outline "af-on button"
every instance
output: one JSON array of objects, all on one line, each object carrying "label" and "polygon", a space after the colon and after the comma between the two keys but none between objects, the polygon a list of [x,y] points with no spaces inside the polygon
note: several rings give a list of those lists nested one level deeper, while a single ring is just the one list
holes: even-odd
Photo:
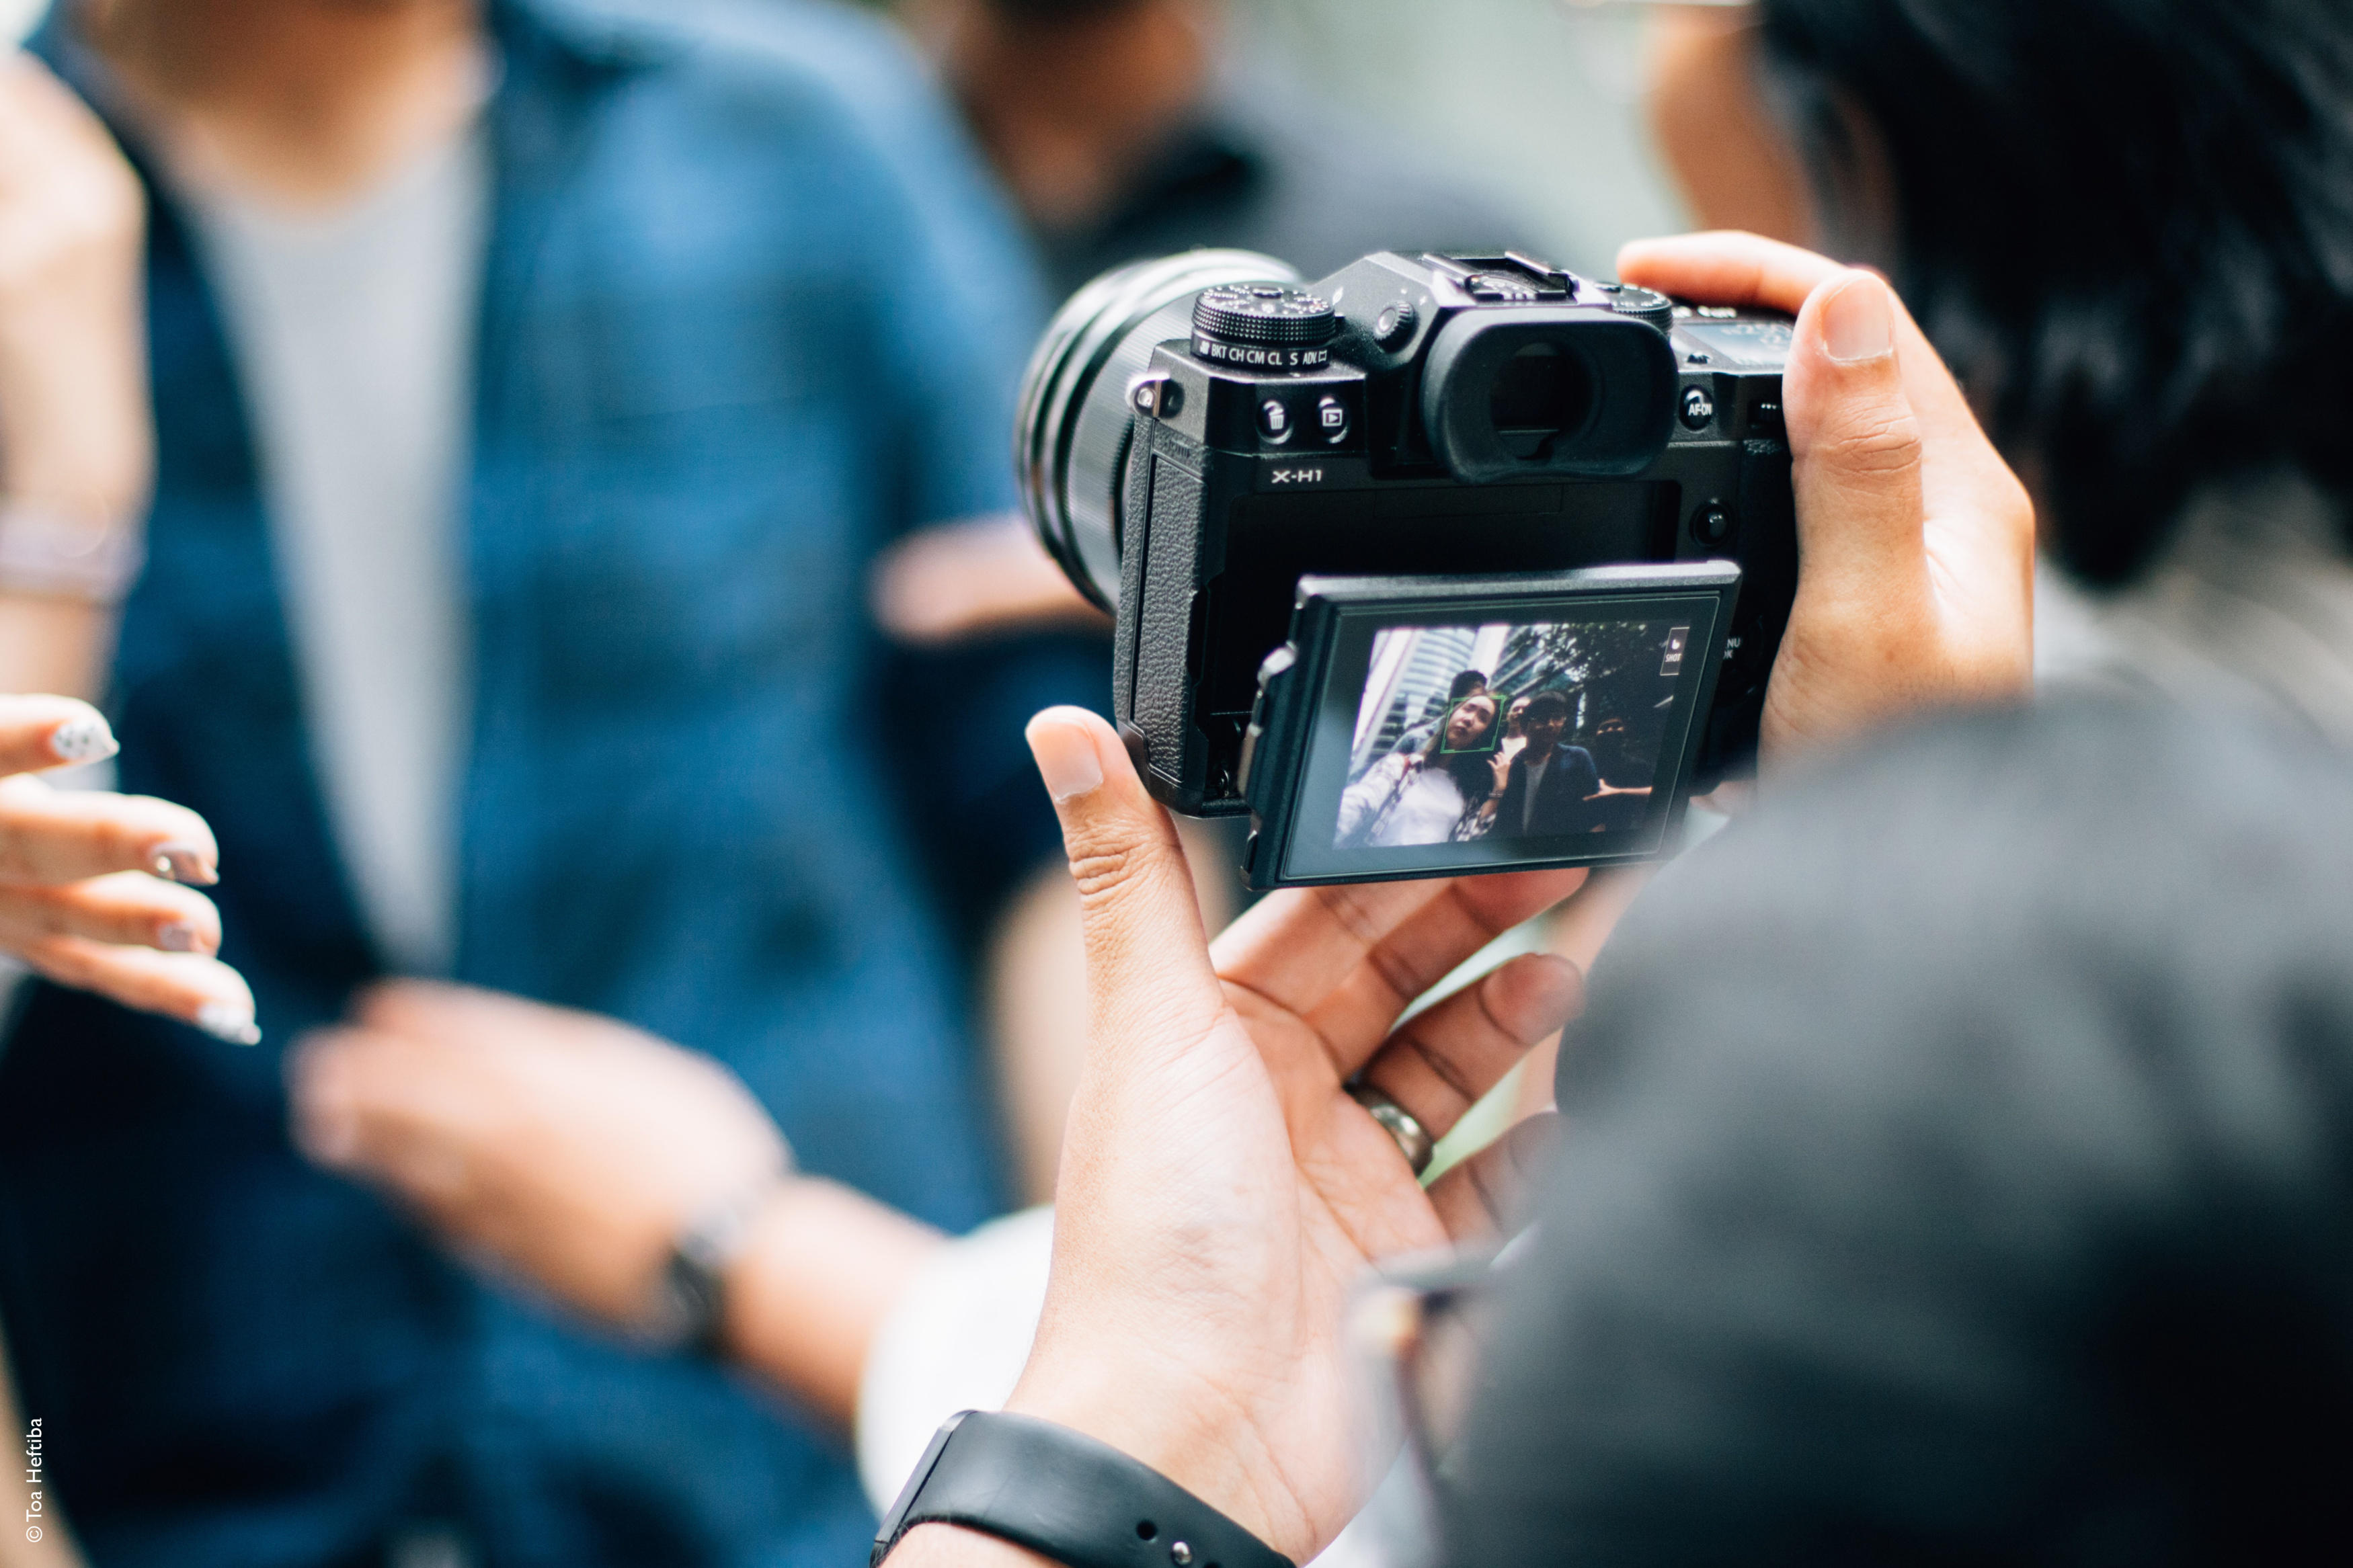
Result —
[{"label": "af-on button", "polygon": [[1696,432],[1705,429],[1715,421],[1716,405],[1714,396],[1703,386],[1686,385],[1682,395],[1680,413],[1681,421],[1686,429]]}]

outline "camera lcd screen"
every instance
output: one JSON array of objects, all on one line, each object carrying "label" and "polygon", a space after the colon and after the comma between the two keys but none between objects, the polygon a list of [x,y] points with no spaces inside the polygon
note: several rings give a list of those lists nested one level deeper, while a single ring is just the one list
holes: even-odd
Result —
[{"label": "camera lcd screen", "polygon": [[1577,864],[1655,855],[1674,819],[1694,711],[1716,641],[1717,596],[1617,595],[1498,607],[1473,618],[1465,606],[1352,610],[1339,616],[1292,819],[1285,879],[1499,869],[1516,864]]}]

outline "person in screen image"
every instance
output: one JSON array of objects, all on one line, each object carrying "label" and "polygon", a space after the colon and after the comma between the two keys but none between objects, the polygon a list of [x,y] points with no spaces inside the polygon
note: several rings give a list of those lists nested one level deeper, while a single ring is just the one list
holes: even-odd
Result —
[{"label": "person in screen image", "polygon": [[1526,710],[1534,694],[1526,694],[1514,698],[1506,708],[1504,738],[1502,746],[1502,753],[1507,762],[1517,755],[1525,746],[1525,721]]},{"label": "person in screen image", "polygon": [[[1416,753],[1426,750],[1439,729],[1439,720],[1434,718],[1406,729],[1392,748],[1392,753]],[[1488,678],[1484,671],[1467,669],[1458,673],[1451,683],[1447,700],[1451,708],[1468,698],[1486,692]]]},{"label": "person in screen image", "polygon": [[1337,847],[1394,847],[1447,843],[1463,836],[1494,791],[1493,759],[1501,722],[1498,699],[1483,692],[1458,700],[1419,752],[1394,752],[1343,794],[1335,843]]},{"label": "person in screen image", "polygon": [[1571,715],[1567,697],[1555,689],[1536,692],[1528,701],[1523,721],[1526,747],[1510,764],[1508,779],[1498,800],[1495,832],[1505,837],[1549,837],[1589,830],[1595,821],[1589,801],[1602,790],[1602,780],[1590,752],[1561,740]]},{"label": "person in screen image", "polygon": [[1614,714],[1599,721],[1579,742],[1593,759],[1601,779],[1601,788],[1588,804],[1593,816],[1591,832],[1620,832],[1640,827],[1648,813],[1653,793],[1651,783],[1657,759],[1641,755],[1632,724],[1624,716]]}]

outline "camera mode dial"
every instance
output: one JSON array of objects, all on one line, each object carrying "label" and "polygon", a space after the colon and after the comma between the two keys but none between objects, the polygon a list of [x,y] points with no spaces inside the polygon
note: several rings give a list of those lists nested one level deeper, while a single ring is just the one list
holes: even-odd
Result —
[{"label": "camera mode dial", "polygon": [[1614,311],[1646,321],[1663,331],[1671,330],[1674,318],[1674,308],[1672,300],[1666,296],[1647,289],[1626,284],[1605,284],[1603,288],[1608,296],[1609,306]]},{"label": "camera mode dial", "polygon": [[1305,371],[1327,368],[1339,323],[1336,310],[1327,299],[1302,289],[1267,283],[1218,286],[1203,291],[1194,308],[1193,351],[1197,357],[1210,363],[1259,371]]}]

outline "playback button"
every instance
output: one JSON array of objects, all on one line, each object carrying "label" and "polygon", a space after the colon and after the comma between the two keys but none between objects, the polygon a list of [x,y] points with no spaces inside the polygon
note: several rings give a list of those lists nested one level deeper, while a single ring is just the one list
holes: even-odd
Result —
[{"label": "playback button", "polygon": [[1351,433],[1351,422],[1346,405],[1339,396],[1326,395],[1321,398],[1317,405],[1317,432],[1325,444],[1335,446],[1344,443]]}]

